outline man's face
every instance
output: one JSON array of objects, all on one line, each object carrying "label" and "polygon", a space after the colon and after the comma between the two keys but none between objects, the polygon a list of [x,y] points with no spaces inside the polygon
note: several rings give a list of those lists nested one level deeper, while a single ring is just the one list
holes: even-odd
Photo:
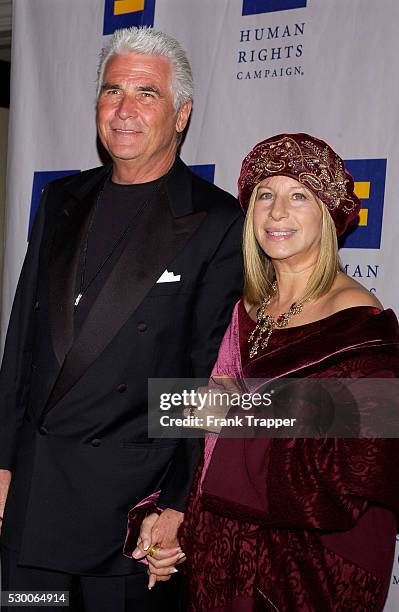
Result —
[{"label": "man's face", "polygon": [[174,108],[171,87],[171,63],[164,57],[131,53],[113,55],[107,63],[104,73],[102,86],[97,105],[97,126],[100,140],[111,156],[116,166],[145,165],[150,168],[162,166],[165,160],[173,160],[176,152],[176,132],[184,131],[191,109],[191,102],[186,102],[177,113]]}]

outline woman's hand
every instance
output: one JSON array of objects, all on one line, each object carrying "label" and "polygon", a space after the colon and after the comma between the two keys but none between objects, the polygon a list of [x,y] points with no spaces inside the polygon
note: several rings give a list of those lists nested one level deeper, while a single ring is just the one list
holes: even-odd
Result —
[{"label": "woman's hand", "polygon": [[175,566],[183,563],[186,559],[184,552],[182,551],[180,547],[174,548],[163,548],[153,547],[152,553],[147,555],[147,559],[149,564],[149,571],[148,569],[149,579],[148,588],[150,589],[159,581],[168,581],[174,573],[178,571]]}]

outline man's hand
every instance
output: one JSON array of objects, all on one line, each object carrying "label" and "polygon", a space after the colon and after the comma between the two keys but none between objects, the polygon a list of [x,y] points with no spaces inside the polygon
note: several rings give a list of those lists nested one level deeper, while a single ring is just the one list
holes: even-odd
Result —
[{"label": "man's hand", "polygon": [[9,470],[0,469],[0,535],[1,533],[2,521],[3,517],[4,509],[7,497],[12,474]]}]

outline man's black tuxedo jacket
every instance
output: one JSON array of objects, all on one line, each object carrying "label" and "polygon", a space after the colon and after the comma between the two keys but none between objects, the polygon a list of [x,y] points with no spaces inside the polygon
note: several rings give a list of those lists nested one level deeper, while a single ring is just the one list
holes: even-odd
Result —
[{"label": "man's black tuxedo jacket", "polygon": [[[111,575],[137,571],[137,562],[124,558],[121,551],[125,534],[127,510],[139,500],[160,488],[162,505],[183,510],[199,453],[198,441],[147,440],[147,378],[207,377],[217,356],[217,350],[242,286],[241,246],[242,218],[236,199],[193,174],[179,158],[165,180],[164,193],[145,211],[99,292],[76,338],[74,338],[73,313],[77,270],[92,208],[110,167],[102,167],[52,182],[43,195],[17,290],[6,343],[0,382],[0,467],[12,470],[13,476],[5,511],[2,541],[7,547],[19,551],[22,564],[84,574]],[[156,283],[165,269],[181,277],[180,282]]]}]

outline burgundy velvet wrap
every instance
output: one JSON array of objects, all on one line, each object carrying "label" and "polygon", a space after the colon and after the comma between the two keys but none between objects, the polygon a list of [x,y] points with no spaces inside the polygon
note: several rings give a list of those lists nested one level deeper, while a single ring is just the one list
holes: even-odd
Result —
[{"label": "burgundy velvet wrap", "polygon": [[[399,465],[399,441],[395,439],[229,439],[221,437],[208,441],[208,452],[193,485],[185,520],[180,530],[180,543],[188,558],[187,568],[190,580],[190,612],[226,612],[266,610],[293,612],[381,611],[387,593],[394,553],[396,526],[395,514],[399,515],[399,483],[396,477]],[[247,336],[254,326],[241,302],[235,308],[232,321],[221,346],[214,373],[251,378],[276,378],[295,373],[297,377],[385,378],[399,376],[399,328],[394,312],[367,307],[349,308],[320,321],[301,326],[274,331],[266,353],[250,361],[248,357]]]}]

